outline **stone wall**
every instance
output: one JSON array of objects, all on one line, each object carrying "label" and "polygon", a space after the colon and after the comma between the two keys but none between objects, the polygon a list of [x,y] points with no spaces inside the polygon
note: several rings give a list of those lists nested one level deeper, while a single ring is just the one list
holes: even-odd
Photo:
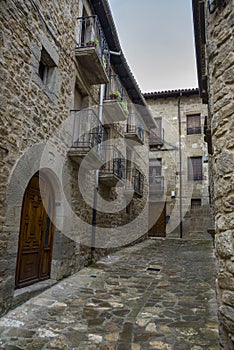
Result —
[{"label": "stone wall", "polygon": [[[211,219],[209,201],[208,180],[208,162],[203,158],[208,156],[207,147],[204,138],[203,128],[205,116],[207,116],[207,107],[203,105],[197,92],[188,92],[186,96],[182,95],[180,101],[182,157],[182,207],[183,229],[183,237],[198,238],[210,238],[207,230],[211,225]],[[178,148],[179,142],[178,111],[178,107],[179,97],[170,97],[170,92],[164,94],[161,98],[156,94],[155,98],[145,95],[148,104],[153,112],[154,118],[162,118],[162,126],[164,130],[164,143],[161,149],[151,149],[150,154],[150,159],[157,158],[162,158],[162,175],[164,176],[166,186],[164,196],[160,199],[166,202],[166,215],[170,216],[170,220],[166,228],[168,237],[180,237],[180,232],[179,221],[180,216],[179,187],[180,182],[179,173],[179,152]],[[188,180],[188,157],[202,156],[203,179],[199,181],[194,181]],[[201,134],[195,134],[187,135],[187,123],[186,116],[200,113],[201,117]],[[201,199],[201,207],[197,209],[191,209],[191,199]],[[175,191],[175,198],[171,197],[171,191]]]},{"label": "stone wall", "polygon": [[208,89],[209,125],[211,129],[213,150],[213,154],[211,158],[211,165],[214,187],[212,193],[214,208],[216,240],[216,253],[218,260],[217,295],[219,306],[220,334],[221,349],[232,349],[234,345],[234,214],[234,116],[233,102],[234,90],[234,61],[233,46],[234,18],[233,1],[225,1],[226,6],[218,8],[211,15],[206,7],[205,17],[206,17],[206,56],[207,61]]},{"label": "stone wall", "polygon": [[[34,174],[39,170],[45,172],[52,183],[55,200],[55,228],[51,270],[51,279],[58,280],[76,272],[90,262],[91,256],[92,221],[93,211],[92,207],[95,182],[95,171],[83,172],[84,187],[88,190],[90,202],[84,199],[78,179],[81,167],[68,157],[67,153],[72,143],[73,121],[70,114],[70,110],[78,107],[82,96],[82,108],[99,104],[99,86],[89,86],[75,58],[74,49],[76,45],[77,17],[82,15],[81,1],[19,1],[3,0],[1,4],[1,21],[2,25],[1,50],[2,58],[1,75],[3,79],[0,108],[2,114],[0,127],[2,136],[0,152],[1,175],[0,188],[0,220],[1,224],[0,245],[0,313],[4,312],[15,303],[15,275],[18,247],[22,203],[27,185]],[[113,236],[109,231],[107,247],[99,246],[95,253],[95,260],[113,248],[118,249],[121,245],[131,244],[141,237],[134,234],[134,224],[131,229],[123,231],[122,243],[118,239],[117,230]],[[116,227],[132,221],[124,206],[121,213],[114,218],[107,212],[98,214],[98,226]],[[107,197],[110,203],[116,198],[126,204],[123,190],[115,190],[100,184],[99,191]],[[133,212],[136,217],[146,207],[147,189],[147,181],[145,181],[145,189],[143,198],[133,198]],[[146,180],[148,176],[148,156],[147,131],[145,131],[146,144],[139,151],[146,162],[141,166]],[[41,63],[45,63],[47,71],[41,78],[39,70],[44,69]],[[84,1],[87,13],[91,14],[89,3]],[[142,236],[146,236],[144,230],[146,218],[142,222]],[[107,242],[101,236],[101,241]]]},{"label": "stone wall", "polygon": [[[78,0],[74,9],[71,8],[68,1],[57,7],[44,1],[40,3],[39,8],[33,7],[30,2],[2,1],[1,6],[1,20],[3,31],[1,46],[2,60],[1,75],[3,79],[1,109],[2,116],[1,131],[2,136],[1,145],[6,148],[8,152],[3,152],[1,175],[1,221],[2,225],[1,236],[1,281],[0,304],[3,311],[9,307],[14,293],[15,273],[18,245],[21,210],[24,192],[30,179],[38,170],[42,168],[41,159],[44,149],[43,145],[51,139],[54,139],[60,125],[68,118],[72,103],[75,75],[75,65],[73,57],[73,49],[75,44],[74,29],[75,18],[78,16],[79,4]],[[64,252],[75,253],[76,247],[60,230],[55,235],[54,256],[52,270],[52,276],[58,279],[76,270],[77,263],[72,259],[67,260],[62,256],[58,257],[62,244]],[[43,46],[49,54],[54,63],[53,75],[49,84],[43,82],[38,73],[42,50]],[[47,165],[50,169],[54,185],[56,182],[56,166]],[[58,193],[56,200],[58,205],[61,204]],[[55,155],[51,154],[51,164],[53,163]],[[59,267],[58,260],[63,261]],[[59,205],[55,210],[59,211]]]}]

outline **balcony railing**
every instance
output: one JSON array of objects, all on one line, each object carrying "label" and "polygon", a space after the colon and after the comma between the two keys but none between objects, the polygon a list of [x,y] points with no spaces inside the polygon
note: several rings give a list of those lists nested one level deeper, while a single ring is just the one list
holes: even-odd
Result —
[{"label": "balcony railing", "polygon": [[153,147],[156,146],[162,146],[164,143],[164,129],[162,128],[154,128],[150,130],[149,141],[149,145]]},{"label": "balcony railing", "polygon": [[143,196],[144,181],[144,177],[143,175],[138,169],[134,168],[130,168],[126,170],[126,177],[125,194],[132,194],[132,193],[138,196]]},{"label": "balcony railing", "polygon": [[122,121],[126,120],[128,115],[128,108],[127,97],[122,86],[120,81],[117,75],[110,75],[109,78],[109,82],[106,86],[106,91],[104,99],[104,112],[106,119],[107,122]]},{"label": "balcony railing", "polygon": [[121,152],[114,146],[112,145],[106,145],[104,151],[103,149],[103,153],[105,153],[105,160],[106,160],[105,164],[101,166],[99,177],[100,181],[104,182],[107,186],[113,187],[120,181],[125,179],[125,159]]},{"label": "balcony railing", "polygon": [[76,53],[76,57],[80,64],[83,68],[85,72],[85,77],[92,85],[106,83],[110,80],[108,78],[110,67],[110,54],[107,42],[104,35],[103,31],[97,16],[86,16],[84,17],[78,17],[78,30],[79,36],[75,53]]},{"label": "balcony railing", "polygon": [[149,193],[153,195],[160,196],[164,193],[164,176],[150,176],[149,179]]},{"label": "balcony railing", "polygon": [[95,166],[96,161],[97,162],[96,166],[99,166],[99,163],[103,162],[105,156],[103,146],[101,147],[99,146],[106,137],[107,132],[99,120],[96,114],[92,108],[89,108],[78,111],[76,110],[71,111],[71,115],[74,117],[73,128],[72,144],[68,153],[69,157],[73,158],[76,162],[80,163],[83,158],[89,153],[90,162],[92,162],[91,166]]},{"label": "balcony railing", "polygon": [[126,138],[137,142],[137,143],[142,144],[144,143],[144,129],[142,124],[137,114],[135,113],[130,113],[130,115],[129,115],[126,127],[126,131],[125,136]]}]

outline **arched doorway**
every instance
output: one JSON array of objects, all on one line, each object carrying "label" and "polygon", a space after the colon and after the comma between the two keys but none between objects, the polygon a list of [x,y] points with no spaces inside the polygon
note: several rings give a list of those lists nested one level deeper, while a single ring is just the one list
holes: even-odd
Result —
[{"label": "arched doorway", "polygon": [[50,275],[52,254],[53,242],[54,226],[52,221],[54,214],[54,198],[52,188],[47,176],[41,172],[37,172],[31,179],[25,191],[22,208],[17,261],[15,286],[18,288],[26,286],[42,280],[48,279]]}]

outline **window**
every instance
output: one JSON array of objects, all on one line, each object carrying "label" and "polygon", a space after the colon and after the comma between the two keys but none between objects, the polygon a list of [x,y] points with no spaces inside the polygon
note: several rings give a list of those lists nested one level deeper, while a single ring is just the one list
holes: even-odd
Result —
[{"label": "window", "polygon": [[188,180],[202,180],[202,157],[190,157],[192,158],[188,158]]},{"label": "window", "polygon": [[150,135],[149,137],[152,143],[153,142],[161,142],[162,140],[162,118],[154,118],[156,125],[156,127],[151,129],[150,131]]},{"label": "window", "polygon": [[53,84],[55,83],[55,75],[54,77],[55,72],[55,68],[56,66],[54,62],[48,53],[44,48],[42,48],[41,53],[41,60],[40,58],[38,73],[40,77],[43,82],[50,90],[53,88]]},{"label": "window", "polygon": [[150,159],[149,170],[149,181],[150,191],[153,193],[157,192],[162,193],[160,192],[164,191],[164,178],[162,175],[162,159],[160,158],[156,158],[158,159]]},{"label": "window", "polygon": [[201,134],[201,118],[200,114],[196,114],[198,115],[188,115],[187,118],[187,135],[196,134]]},{"label": "window", "polygon": [[194,198],[192,199],[191,200],[191,209],[197,209],[201,207],[201,199],[199,198]]},{"label": "window", "polygon": [[158,159],[151,159],[150,161],[149,168],[149,172],[150,182],[152,182],[152,178],[155,177],[160,177],[162,174],[162,159],[160,158],[156,158]]}]

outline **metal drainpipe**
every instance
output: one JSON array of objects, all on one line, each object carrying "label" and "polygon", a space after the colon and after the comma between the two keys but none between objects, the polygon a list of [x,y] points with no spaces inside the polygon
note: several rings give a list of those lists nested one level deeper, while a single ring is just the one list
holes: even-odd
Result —
[{"label": "metal drainpipe", "polygon": [[178,119],[179,137],[179,197],[180,201],[179,202],[180,220],[180,238],[184,237],[183,236],[183,232],[182,213],[182,158],[181,145],[182,147],[181,140],[181,100],[182,94],[180,91],[180,94],[178,102]]},{"label": "metal drainpipe", "polygon": [[[95,235],[96,231],[97,215],[97,199],[99,183],[99,170],[96,170],[95,177],[95,185],[94,190],[93,207],[92,224],[92,228],[91,247],[91,260],[95,259],[94,258],[95,246]],[[101,123],[102,123],[103,111],[103,103],[105,91],[105,84],[101,84],[100,86],[100,90],[99,109],[98,118],[100,122]],[[98,151],[100,151],[99,144],[98,146]],[[101,130],[98,131],[101,132]]]}]

